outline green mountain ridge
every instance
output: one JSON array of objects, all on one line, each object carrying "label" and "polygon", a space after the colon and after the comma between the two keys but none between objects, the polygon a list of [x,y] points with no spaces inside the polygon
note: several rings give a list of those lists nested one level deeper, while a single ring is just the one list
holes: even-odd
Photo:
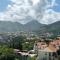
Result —
[{"label": "green mountain ridge", "polygon": [[12,32],[23,31],[27,31],[25,32],[29,31],[28,32],[36,31],[44,33],[45,32],[51,32],[55,33],[56,32],[60,32],[60,21],[58,21],[54,23],[48,25],[42,24],[35,20],[34,20],[32,21],[31,21],[26,24],[24,24],[24,25],[18,22],[14,22],[6,21],[0,21],[0,32]]},{"label": "green mountain ridge", "polygon": [[26,24],[23,25],[23,24],[16,22],[4,21],[0,21],[0,32],[11,32],[24,31],[29,31],[27,32],[36,30],[40,29],[40,28],[43,24],[38,23],[40,22],[35,21],[31,21]]},{"label": "green mountain ridge", "polygon": [[60,32],[60,21],[57,21],[57,22],[47,25],[46,28],[48,32],[54,32],[52,33],[59,32]]}]

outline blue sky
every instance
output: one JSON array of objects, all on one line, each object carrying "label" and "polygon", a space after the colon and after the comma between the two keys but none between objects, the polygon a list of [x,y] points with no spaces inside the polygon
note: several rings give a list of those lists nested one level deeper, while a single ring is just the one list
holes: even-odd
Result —
[{"label": "blue sky", "polygon": [[[29,0],[0,0],[0,20],[2,20],[2,21],[17,21],[17,22],[20,22],[21,21],[21,22],[27,22],[29,20],[27,19],[28,17],[33,18],[33,21],[34,19],[37,20],[42,23],[49,24],[50,22],[48,21],[55,22],[55,21],[59,21],[60,20],[59,16],[60,16],[60,0],[48,0],[48,2],[50,2],[50,4],[47,4],[47,2],[46,2],[47,0],[41,0],[41,2],[39,0],[30,0],[31,1],[33,2],[33,4],[31,4],[29,3]],[[47,8],[45,9],[46,6],[48,6],[48,11]],[[52,12],[52,14],[49,13],[49,11]],[[41,5],[41,3],[45,3]],[[23,3],[23,1],[25,2]],[[46,4],[45,6],[44,4]],[[46,10],[44,11],[44,9]],[[50,16],[52,17],[50,18]],[[51,4],[53,4],[51,5]],[[7,16],[9,16],[7,17]],[[50,7],[51,6],[51,7]],[[40,10],[40,11],[39,10]],[[38,11],[39,11],[39,12]],[[31,19],[30,19],[31,20]],[[51,19],[51,20],[50,19]]]},{"label": "blue sky", "polygon": [[53,6],[52,9],[57,12],[60,12],[60,0],[56,0],[56,2],[58,5],[57,6]]},{"label": "blue sky", "polygon": [[0,0],[0,12],[5,11],[9,3],[10,5],[11,3],[11,1],[9,0]]}]

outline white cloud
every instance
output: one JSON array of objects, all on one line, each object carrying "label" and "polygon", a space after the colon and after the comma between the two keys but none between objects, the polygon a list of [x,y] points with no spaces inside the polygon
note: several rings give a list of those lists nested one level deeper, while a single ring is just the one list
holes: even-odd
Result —
[{"label": "white cloud", "polygon": [[48,24],[58,21],[60,21],[60,16],[59,18],[60,14],[60,13],[56,12],[51,9],[50,9],[46,11],[45,12],[43,18],[41,22],[41,23],[45,22],[43,23]]},{"label": "white cloud", "polygon": [[[7,7],[7,11],[0,13],[0,20],[5,20],[5,21],[9,21],[10,20],[10,21],[19,21],[19,20],[24,20],[27,16],[30,16],[33,17],[33,19],[37,18],[38,15],[39,15],[39,13],[41,13],[41,12],[39,12],[37,13],[37,10],[34,9],[35,6],[38,6],[38,2],[39,0],[36,0],[32,2],[31,0],[11,0],[13,4],[12,5],[8,5],[8,7]],[[40,10],[42,10],[42,7],[41,7],[43,5],[42,3],[44,2],[44,0],[40,0],[41,2],[40,2],[40,5],[41,5],[40,7],[41,9]],[[36,13],[37,13],[37,14]]]},{"label": "white cloud", "polygon": [[[28,12],[31,8],[31,6],[32,5],[28,4],[28,0],[24,0],[26,1],[23,0],[22,2],[22,0],[11,0],[13,3],[13,5],[8,5],[7,10],[7,11],[0,13],[0,20],[14,20],[23,19],[27,16]],[[24,1],[24,4],[23,2],[23,1]]]},{"label": "white cloud", "polygon": [[52,0],[51,5],[52,6],[56,5],[55,4],[55,0]]},{"label": "white cloud", "polygon": [[39,0],[32,0],[34,6],[35,5],[40,2],[39,1]]},{"label": "white cloud", "polygon": [[[8,5],[7,10],[8,11],[0,12],[0,20],[5,21],[3,20],[8,21],[16,21],[20,22],[20,20],[23,24],[26,20],[27,21],[28,16],[32,17],[32,18],[37,20],[43,23],[47,23],[46,24],[54,22],[60,19],[59,15],[60,17],[60,13],[55,12],[52,10],[47,8],[52,7],[55,5],[55,2],[56,4],[55,0],[52,0],[52,1],[51,5],[49,1],[48,3],[48,0],[10,0],[12,1],[12,5]],[[33,1],[33,2],[32,3],[32,1]],[[50,21],[50,19],[51,19],[51,20]],[[28,21],[29,21],[29,20],[28,19]]]}]

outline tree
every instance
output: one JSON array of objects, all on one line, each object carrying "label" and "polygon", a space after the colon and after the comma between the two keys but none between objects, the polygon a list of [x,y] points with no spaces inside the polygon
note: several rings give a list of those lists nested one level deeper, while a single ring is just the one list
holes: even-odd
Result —
[{"label": "tree", "polygon": [[6,47],[8,46],[0,46],[0,60],[14,60],[15,58],[13,51],[13,49],[11,48]]},{"label": "tree", "polygon": [[22,36],[16,36],[18,37],[13,37],[11,42],[9,43],[11,44],[10,47],[15,49],[19,49],[22,50],[22,43],[23,43],[25,38]]}]

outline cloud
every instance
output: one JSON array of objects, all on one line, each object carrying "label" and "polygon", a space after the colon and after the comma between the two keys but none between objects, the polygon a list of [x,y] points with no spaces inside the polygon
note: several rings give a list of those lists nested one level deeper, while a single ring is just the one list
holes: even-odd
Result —
[{"label": "cloud", "polygon": [[55,10],[50,8],[54,8],[53,7],[58,5],[55,0],[52,0],[50,3],[50,5],[48,1],[46,7],[45,5],[45,10],[43,14],[43,18],[39,21],[42,23],[49,24],[53,23],[57,21],[60,21],[60,17],[58,16],[60,16],[60,12],[53,11]]},{"label": "cloud", "polygon": [[55,4],[55,0],[52,0],[51,4],[52,8]]},{"label": "cloud", "polygon": [[45,12],[43,18],[41,22],[42,24],[44,21],[45,24],[49,24],[53,23],[57,21],[60,21],[60,16],[59,18],[60,14],[60,13],[53,11],[55,10],[50,9],[46,11]]},{"label": "cloud", "polygon": [[32,0],[34,6],[35,5],[40,1],[38,0]]},{"label": "cloud", "polygon": [[[38,1],[40,0],[36,1],[38,0],[35,1],[33,0],[33,3],[32,0],[11,0],[12,4],[13,5],[8,5],[7,10],[7,11],[0,13],[0,20],[4,21],[2,20],[9,21],[19,21],[23,20],[27,18],[29,16],[33,17],[33,19],[37,19],[37,17],[40,13],[41,16],[42,14],[43,7],[42,9],[43,3],[45,3],[45,1],[43,0]],[[37,11],[40,10],[39,12]],[[41,6],[40,7],[40,5],[41,5]],[[35,7],[36,7],[36,8],[35,9]],[[26,21],[27,20],[25,20],[25,21]]]},{"label": "cloud", "polygon": [[0,20],[3,21],[14,21],[15,23],[15,21],[23,23],[26,23],[31,20],[35,20],[34,19],[39,21],[39,22],[47,24],[50,23],[54,22],[60,19],[59,17],[60,13],[55,12],[51,9],[49,9],[49,8],[54,6],[56,2],[54,1],[56,0],[52,0],[52,3],[51,3],[47,0],[11,0],[12,4],[10,6],[10,3],[7,7],[7,10],[3,12],[0,12]]},{"label": "cloud", "polygon": [[25,0],[11,0],[13,4],[12,5],[8,5],[7,10],[7,11],[0,13],[0,20],[11,20],[14,21],[12,20],[16,21],[14,20],[24,19],[28,14],[28,13],[32,6],[28,3],[28,0],[23,1]]}]

